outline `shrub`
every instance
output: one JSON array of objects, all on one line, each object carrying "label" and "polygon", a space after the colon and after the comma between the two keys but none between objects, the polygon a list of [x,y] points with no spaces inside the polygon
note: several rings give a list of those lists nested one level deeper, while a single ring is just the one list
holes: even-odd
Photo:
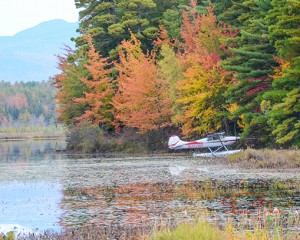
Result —
[{"label": "shrub", "polygon": [[67,134],[68,139],[67,148],[69,150],[79,151],[85,153],[92,153],[96,151],[99,147],[101,143],[101,141],[104,141],[103,134],[98,126],[96,126],[88,124],[85,124],[81,126],[76,126],[69,128],[69,130]]}]

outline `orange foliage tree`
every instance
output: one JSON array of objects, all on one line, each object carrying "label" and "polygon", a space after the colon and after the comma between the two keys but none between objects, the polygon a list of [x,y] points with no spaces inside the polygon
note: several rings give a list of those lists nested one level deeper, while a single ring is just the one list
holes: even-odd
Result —
[{"label": "orange foliage tree", "polygon": [[94,46],[92,42],[92,38],[90,35],[86,35],[85,38],[89,46],[89,50],[87,54],[88,58],[87,62],[85,66],[89,73],[89,77],[84,77],[80,79],[85,85],[87,89],[84,93],[84,97],[78,98],[77,97],[76,102],[80,103],[86,106],[85,112],[80,116],[76,118],[79,125],[85,122],[89,122],[96,125],[102,125],[102,129],[108,130],[112,128],[113,117],[113,113],[112,98],[114,94],[113,86],[113,82],[109,76],[111,71],[109,61],[108,63],[108,58],[104,58],[96,51]]},{"label": "orange foliage tree", "polygon": [[[220,129],[225,122],[226,126],[226,117],[228,113],[223,95],[224,92],[229,85],[231,80],[231,75],[220,66],[222,56],[226,54],[225,49],[221,42],[221,38],[229,37],[223,26],[217,24],[217,20],[211,8],[208,6],[206,14],[197,14],[195,10],[183,13],[183,22],[181,32],[181,36],[184,41],[179,57],[185,67],[184,78],[177,83],[178,93],[178,98],[177,103],[181,110],[181,114],[178,118],[182,125],[182,131],[184,135],[191,136],[206,133],[213,132]],[[196,1],[192,0],[191,3],[192,8],[196,8]]]},{"label": "orange foliage tree", "polygon": [[169,97],[168,85],[166,80],[161,76],[156,66],[153,54],[143,54],[141,47],[141,43],[131,32],[131,40],[128,41],[124,40],[119,47],[119,63],[116,63],[116,68],[119,72],[118,85],[118,90],[113,100],[114,106],[116,110],[115,118],[122,124],[128,127],[137,128],[140,132],[144,133],[152,130],[156,130],[164,127],[170,125],[171,110],[170,105],[171,101]]}]

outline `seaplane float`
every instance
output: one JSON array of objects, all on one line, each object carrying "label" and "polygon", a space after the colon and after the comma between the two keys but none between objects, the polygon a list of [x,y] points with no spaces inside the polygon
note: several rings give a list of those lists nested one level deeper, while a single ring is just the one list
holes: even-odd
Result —
[{"label": "seaplane float", "polygon": [[181,140],[178,136],[171,136],[169,139],[168,143],[168,147],[173,150],[192,149],[204,149],[206,148],[210,151],[205,153],[195,152],[193,154],[194,157],[206,157],[223,156],[233,154],[242,151],[241,149],[235,150],[230,150],[226,147],[237,142],[240,138],[241,137],[235,136],[225,136],[225,135],[224,131],[220,133],[216,133],[207,135],[206,137],[198,140],[192,141],[185,141]]}]

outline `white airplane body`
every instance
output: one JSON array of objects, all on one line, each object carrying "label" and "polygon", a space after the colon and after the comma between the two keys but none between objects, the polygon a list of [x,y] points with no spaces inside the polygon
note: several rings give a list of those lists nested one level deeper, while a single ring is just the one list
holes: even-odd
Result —
[{"label": "white airplane body", "polygon": [[[241,151],[242,150],[233,150],[229,151],[226,146],[231,145],[237,142],[240,138],[241,137],[231,136],[225,136],[224,133],[216,133],[214,134],[208,135],[204,138],[198,140],[192,141],[185,141],[181,140],[178,136],[174,136],[170,137],[168,144],[169,148],[174,150],[189,149],[197,149],[208,148],[210,152],[208,153],[204,153],[198,154],[200,156],[207,156],[213,155],[213,156],[230,154]],[[225,151],[221,152],[219,151],[223,148]],[[212,148],[217,148],[216,150],[212,150]],[[194,152],[194,156],[198,156],[195,154]]]}]

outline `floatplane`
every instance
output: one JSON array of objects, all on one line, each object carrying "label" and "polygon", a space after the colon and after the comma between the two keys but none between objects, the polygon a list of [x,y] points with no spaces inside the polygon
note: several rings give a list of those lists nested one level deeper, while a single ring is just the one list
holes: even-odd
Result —
[{"label": "floatplane", "polygon": [[178,136],[171,136],[168,142],[168,146],[169,148],[174,150],[189,149],[202,149],[206,148],[210,151],[206,153],[201,153],[197,152],[193,153],[193,156],[207,157],[220,156],[228,155],[236,153],[242,151],[241,149],[235,150],[230,150],[226,147],[237,142],[240,138],[241,137],[233,136],[225,136],[225,132],[220,132],[222,133],[216,133],[207,135],[206,137],[198,140],[192,141],[185,141],[181,140]]}]

